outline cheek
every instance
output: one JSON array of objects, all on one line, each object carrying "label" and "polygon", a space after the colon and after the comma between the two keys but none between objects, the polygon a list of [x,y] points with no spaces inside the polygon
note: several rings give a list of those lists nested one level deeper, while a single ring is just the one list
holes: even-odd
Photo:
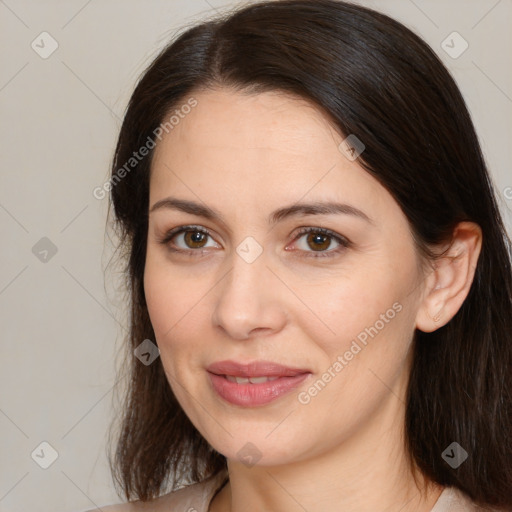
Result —
[{"label": "cheek", "polygon": [[148,247],[144,276],[144,289],[147,306],[152,326],[159,342],[163,342],[170,338],[182,323],[186,323],[188,318],[199,298],[195,297],[201,293],[198,289],[199,283],[192,287],[190,280],[186,280],[180,272],[172,271],[172,267],[160,256],[155,254]]},{"label": "cheek", "polygon": [[318,293],[316,299],[310,294],[311,303],[328,329],[319,330],[319,321],[310,317],[303,326],[319,351],[318,356],[323,363],[319,368],[320,378],[330,390],[321,391],[322,397],[319,401],[327,405],[331,401],[341,404],[366,404],[369,409],[387,394],[404,368],[414,329],[414,295],[410,292],[416,275],[413,266],[407,266],[405,258],[400,269],[389,265],[388,260],[380,265],[367,266],[351,273],[349,278],[323,289],[329,293]]},{"label": "cheek", "polygon": [[396,301],[391,300],[389,292],[376,295],[355,297],[339,293],[335,299],[339,301],[338,314],[333,320],[332,327],[336,335],[312,338],[322,351],[317,360],[322,361],[315,379],[298,398],[304,413],[301,420],[305,429],[315,430],[319,422],[325,424],[335,440],[351,435],[385,403],[396,395],[402,396],[408,351],[413,321],[408,306],[399,295]]},{"label": "cheek", "polygon": [[156,339],[155,341],[160,351],[161,362],[172,390],[180,403],[186,403],[186,395],[183,395],[182,387],[185,382],[182,373],[191,358],[191,354],[199,352],[194,347],[195,335],[189,330],[193,327],[193,304],[198,301],[185,292],[175,273],[171,272],[168,266],[159,264],[148,256],[144,276],[144,286],[147,308]]},{"label": "cheek", "polygon": [[[379,336],[385,332],[389,332],[393,326],[400,322],[400,316],[404,306],[400,303],[402,295],[400,288],[396,283],[403,283],[403,279],[395,279],[383,270],[376,267],[374,272],[354,270],[348,278],[344,279],[338,283],[334,280],[315,295],[309,295],[311,307],[323,323],[322,336],[326,351],[330,353],[348,350],[352,340],[357,339],[363,344],[373,335]],[[316,317],[316,327],[322,327]],[[307,330],[312,331],[312,321],[310,321],[311,327]]]},{"label": "cheek", "polygon": [[174,306],[180,303],[176,301],[175,292],[175,283],[171,284],[169,279],[165,272],[152,262],[151,258],[147,258],[144,276],[144,291],[149,315],[156,337],[159,338],[167,331],[172,328],[174,322],[175,310]]},{"label": "cheek", "polygon": [[156,339],[163,365],[168,375],[181,380],[191,378],[184,375],[185,371],[195,370],[203,365],[205,335],[204,330],[204,324],[207,314],[205,307],[208,290],[212,287],[201,280],[192,278],[179,271],[173,271],[169,263],[151,255],[149,250],[144,275],[144,286],[147,308]]}]

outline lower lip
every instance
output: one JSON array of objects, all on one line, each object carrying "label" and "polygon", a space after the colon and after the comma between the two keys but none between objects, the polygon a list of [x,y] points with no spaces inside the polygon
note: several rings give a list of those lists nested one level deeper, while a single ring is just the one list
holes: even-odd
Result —
[{"label": "lower lip", "polygon": [[288,393],[302,383],[311,373],[300,374],[292,377],[281,377],[272,381],[256,384],[249,383],[245,384],[240,384],[228,381],[225,377],[208,372],[212,384],[214,389],[218,395],[231,404],[248,407],[264,405],[273,401]]}]

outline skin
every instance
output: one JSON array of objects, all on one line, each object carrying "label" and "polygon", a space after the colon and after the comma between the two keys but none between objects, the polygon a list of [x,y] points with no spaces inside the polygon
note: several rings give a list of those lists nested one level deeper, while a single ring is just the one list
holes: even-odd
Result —
[{"label": "skin", "polygon": [[[404,214],[390,194],[355,161],[350,161],[337,147],[344,139],[321,112],[305,101],[275,92],[249,95],[227,89],[196,91],[197,105],[156,146],[150,182],[150,207],[169,196],[198,202],[220,211],[222,222],[163,207],[150,212],[144,284],[149,313],[169,384],[192,423],[213,447],[228,458],[230,481],[212,501],[211,512],[274,511],[430,511],[443,489],[420,477],[417,485],[412,476],[403,444],[404,403],[411,358],[410,346],[415,328],[430,332],[447,323],[459,309],[469,291],[481,245],[481,229],[472,223],[460,223],[446,257],[424,272]],[[228,404],[211,389],[206,368],[210,363],[226,359],[247,362],[263,359],[310,370],[313,374],[297,389],[267,405],[250,408]],[[397,302],[402,308],[308,404],[298,402],[298,392],[308,390],[366,328],[372,326]],[[305,215],[283,219],[271,227],[266,218],[276,209],[296,202],[339,201],[361,209],[373,222],[349,215]],[[351,241],[346,249],[330,236],[318,251],[313,235],[297,235],[300,227],[326,228]],[[211,234],[200,242],[178,233],[167,245],[160,243],[170,229],[190,224],[204,228]],[[251,264],[238,255],[236,248],[250,235],[264,250]],[[257,463],[249,468],[236,454],[249,441],[262,453]],[[307,257],[320,252],[328,257]]]}]

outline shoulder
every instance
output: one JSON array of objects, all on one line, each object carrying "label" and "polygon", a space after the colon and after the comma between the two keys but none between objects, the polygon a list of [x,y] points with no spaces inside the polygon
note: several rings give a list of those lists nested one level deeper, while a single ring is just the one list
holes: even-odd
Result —
[{"label": "shoulder", "polygon": [[[190,509],[199,512],[206,512],[208,507],[209,500],[213,495],[215,491],[222,483],[226,475],[225,472],[222,472],[205,481],[188,485],[148,502],[144,502],[139,500],[133,502],[102,506],[99,509],[106,512],[170,512],[174,509],[186,512]],[[92,509],[84,512],[96,512],[98,509]]]},{"label": "shoulder", "polygon": [[490,512],[491,509],[486,509],[482,508],[472,501],[469,496],[460,490],[454,487],[446,487],[439,498],[431,512]]}]

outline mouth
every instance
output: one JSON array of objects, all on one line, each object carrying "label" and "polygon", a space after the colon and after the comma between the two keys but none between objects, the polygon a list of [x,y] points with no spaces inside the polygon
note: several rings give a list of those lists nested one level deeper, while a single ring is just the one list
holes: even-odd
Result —
[{"label": "mouth", "polygon": [[311,370],[288,367],[268,361],[262,361],[245,364],[237,363],[233,361],[222,361],[209,366],[207,370],[213,390],[223,399],[233,405],[248,407],[261,406],[278,399],[297,387],[307,378],[312,375]]},{"label": "mouth", "polygon": [[[297,368],[286,366],[270,361],[257,361],[249,363],[239,363],[235,361],[227,360],[216,362],[207,367],[208,371],[216,375],[230,377],[228,378],[251,379],[266,378],[272,380],[281,377],[293,377],[307,373],[311,373],[311,370],[304,368]],[[258,380],[251,383],[260,383]],[[246,383],[243,380],[238,383]]]}]

